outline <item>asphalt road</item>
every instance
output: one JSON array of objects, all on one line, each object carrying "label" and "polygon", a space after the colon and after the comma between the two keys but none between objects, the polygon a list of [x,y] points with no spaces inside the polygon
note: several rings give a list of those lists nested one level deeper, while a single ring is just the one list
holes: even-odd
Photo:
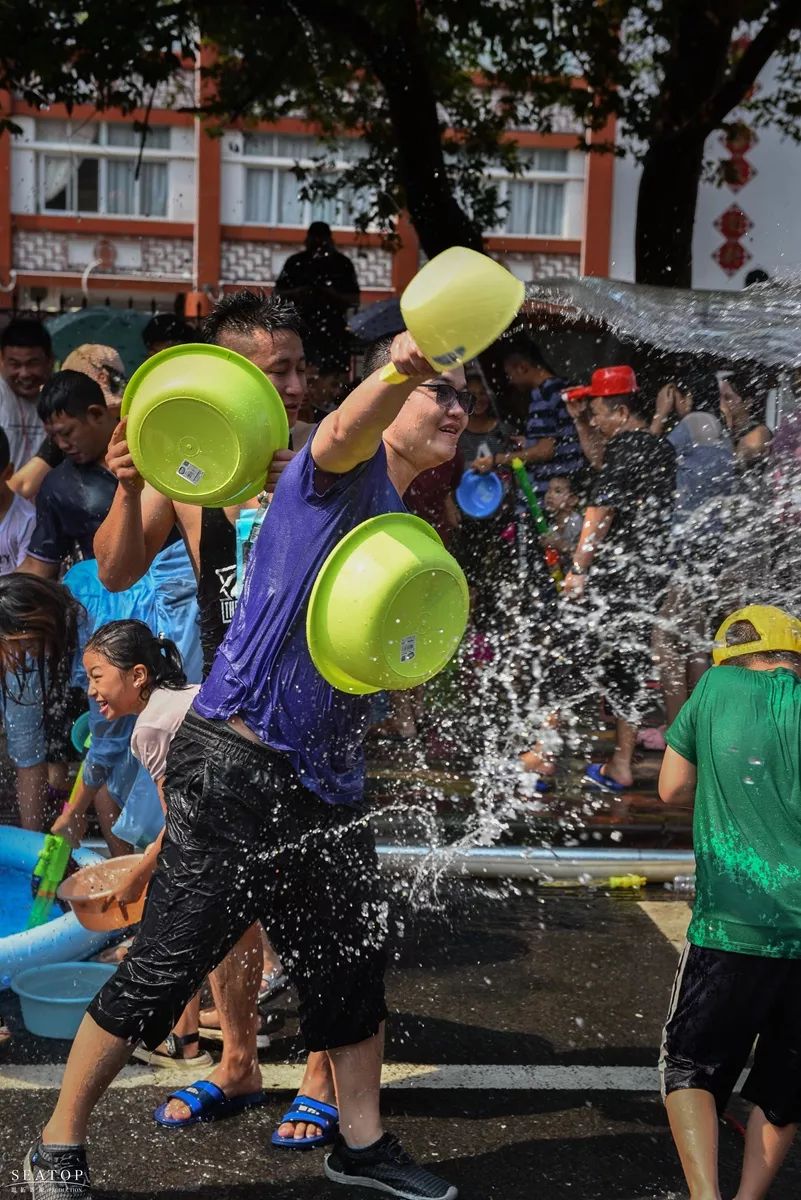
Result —
[{"label": "asphalt road", "polygon": [[[686,1195],[657,1091],[655,1063],[677,952],[674,944],[688,911],[676,902],[652,905],[658,925],[632,894],[514,890],[463,883],[447,885],[437,912],[429,908],[407,919],[396,940],[388,987],[391,1008],[384,1107],[387,1122],[413,1153],[458,1186],[463,1200],[525,1200],[542,1195],[552,1200],[665,1200]],[[92,1125],[90,1151],[98,1200],[169,1196],[175,1200],[322,1200],[338,1191],[322,1177],[322,1155],[268,1150],[268,1136],[291,1093],[292,1072],[284,1065],[298,1058],[290,1013],[287,1030],[262,1057],[266,1082],[276,1085],[273,1102],[238,1119],[177,1132],[157,1129],[149,1115],[167,1089],[159,1072],[137,1067],[102,1100]],[[14,1193],[12,1173],[52,1104],[65,1044],[30,1038],[21,1031],[18,1010],[1,998],[18,1036],[0,1066],[0,1200]],[[733,1196],[743,1140],[732,1126],[720,1125],[723,1197]],[[770,1200],[796,1200],[801,1190],[801,1151],[794,1149]],[[732,1111],[742,1119],[745,1106],[736,1099]],[[662,900],[665,891],[652,888],[648,898]]]}]

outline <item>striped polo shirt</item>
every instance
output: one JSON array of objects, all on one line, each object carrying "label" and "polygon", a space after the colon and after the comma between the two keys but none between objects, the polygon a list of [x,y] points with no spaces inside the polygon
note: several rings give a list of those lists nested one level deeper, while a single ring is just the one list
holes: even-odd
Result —
[{"label": "striped polo shirt", "polygon": [[563,379],[552,377],[543,382],[541,386],[532,390],[526,428],[526,440],[529,447],[544,439],[555,439],[555,448],[553,458],[546,462],[528,464],[528,472],[533,486],[541,498],[544,494],[552,477],[573,475],[586,465],[573,421],[568,412],[561,393],[568,385]]}]

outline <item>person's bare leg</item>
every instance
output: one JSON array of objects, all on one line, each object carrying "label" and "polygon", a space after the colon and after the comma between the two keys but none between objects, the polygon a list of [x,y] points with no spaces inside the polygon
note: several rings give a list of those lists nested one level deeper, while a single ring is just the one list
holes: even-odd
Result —
[{"label": "person's bare leg", "polygon": [[66,762],[52,762],[48,764],[48,780],[50,787],[59,791],[68,791],[71,785],[69,767]]},{"label": "person's bare leg", "polygon": [[638,727],[627,722],[620,718],[616,718],[616,747],[614,753],[603,769],[603,774],[607,775],[625,787],[630,787],[633,782],[632,764],[636,743]]},{"label": "person's bare leg", "polygon": [[107,844],[111,856],[115,857],[132,853],[133,847],[113,834],[112,827],[120,815],[120,807],[112,797],[104,785],[98,791],[93,802],[103,836]]},{"label": "person's bare leg", "polygon": [[743,1166],[739,1187],[734,1200],[763,1200],[767,1193],[792,1144],[798,1128],[797,1124],[779,1127],[768,1121],[762,1109],[755,1105],[752,1111],[747,1125]]},{"label": "person's bare leg", "polygon": [[665,1102],[672,1135],[677,1149],[690,1194],[690,1200],[721,1200],[718,1177],[718,1136],[719,1122],[714,1098],[711,1093],[700,1089],[680,1089],[669,1094]]},{"label": "person's bare leg", "polygon": [[[334,1082],[330,1060],[327,1052],[311,1052],[308,1056],[306,1068],[298,1093],[328,1104],[336,1104]],[[318,1126],[301,1122],[283,1122],[276,1130],[281,1137],[299,1139],[318,1136],[322,1131]]]},{"label": "person's bare leg", "polygon": [[277,970],[281,965],[279,956],[271,944],[261,924],[259,923],[263,957],[263,974],[269,974]]},{"label": "person's bare leg", "polygon": [[[263,958],[259,926],[256,922],[243,935],[210,976],[209,980],[223,1036],[221,1061],[207,1078],[222,1090],[228,1098],[259,1091],[262,1086],[256,1041],[259,1015],[257,1005]],[[180,1100],[171,1100],[165,1113],[171,1120],[184,1120],[190,1115],[188,1108]]]},{"label": "person's bare leg", "polygon": [[542,723],[541,734],[534,746],[519,754],[519,761],[523,771],[536,773],[542,777],[551,777],[556,773],[559,756],[563,748],[563,741],[560,731],[560,710],[556,709],[547,715]]},{"label": "person's bare leg", "polygon": [[[172,1031],[178,1037],[184,1037],[198,1034],[199,1027],[200,993],[197,993],[189,1002],[181,1015],[178,1019]],[[182,1059],[189,1062],[200,1054],[199,1040],[196,1036],[196,1040],[189,1042],[182,1047]],[[161,1052],[166,1052],[166,1043],[162,1043],[158,1048]]]},{"label": "person's bare leg", "polygon": [[45,828],[45,814],[47,797],[48,771],[48,764],[44,762],[33,766],[16,768],[16,783],[17,799],[21,828],[37,832],[43,832]]},{"label": "person's bare leg", "polygon": [[340,1047],[328,1051],[332,1069],[339,1112],[340,1129],[347,1145],[355,1149],[367,1147],[381,1138],[383,1132],[380,1114],[380,1083],[384,1044],[384,1022],[379,1032],[371,1038],[351,1046]]},{"label": "person's bare leg", "polygon": [[97,1102],[130,1057],[131,1049],[129,1042],[105,1032],[87,1013],[82,1021],[68,1057],[56,1106],[42,1133],[41,1141],[46,1144],[81,1145],[85,1142],[89,1118]]}]

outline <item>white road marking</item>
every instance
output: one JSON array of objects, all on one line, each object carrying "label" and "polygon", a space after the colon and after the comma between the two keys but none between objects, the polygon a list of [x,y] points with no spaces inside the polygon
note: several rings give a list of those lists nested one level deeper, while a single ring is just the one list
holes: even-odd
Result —
[{"label": "white road marking", "polygon": [[680,955],[686,939],[686,932],[691,915],[691,908],[685,901],[639,901],[639,907],[651,920]]},{"label": "white road marking", "polygon": [[[602,1091],[651,1092],[658,1090],[658,1076],[656,1067],[557,1065],[504,1065],[387,1063],[384,1068],[382,1083],[385,1088],[400,1089],[515,1090]],[[50,1090],[60,1087],[63,1064],[27,1065],[0,1065],[0,1092]],[[112,1085],[116,1089],[156,1088],[169,1090],[193,1082],[195,1077],[192,1072],[134,1066],[125,1068]],[[263,1085],[266,1089],[280,1091],[298,1089],[302,1075],[302,1066],[288,1064],[261,1064]]]}]

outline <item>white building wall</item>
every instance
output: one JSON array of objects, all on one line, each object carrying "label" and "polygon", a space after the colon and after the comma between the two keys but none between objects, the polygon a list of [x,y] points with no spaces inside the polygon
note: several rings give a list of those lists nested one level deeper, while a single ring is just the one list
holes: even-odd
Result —
[{"label": "white building wall", "polygon": [[[783,138],[773,129],[756,130],[758,141],[744,155],[757,173],[739,190],[702,183],[699,192],[693,243],[693,286],[704,289],[735,290],[742,288],[748,271],[760,267],[773,277],[801,272],[801,221],[797,215],[801,193],[801,146]],[[630,157],[615,160],[610,275],[621,280],[634,280],[634,238],[637,192],[641,172],[637,163]],[[732,204],[736,205],[753,221],[753,228],[740,240],[751,256],[734,275],[727,274],[713,256],[725,239],[714,223]],[[721,160],[730,157],[717,130],[708,141],[706,150],[709,160]]]},{"label": "white building wall", "polygon": [[35,130],[34,118],[14,116],[15,123],[20,126],[22,133],[13,137],[11,159],[11,209],[12,213],[32,214],[36,213],[36,179],[34,151],[26,147],[34,140]]},{"label": "white building wall", "polygon": [[170,162],[169,181],[168,218],[175,221],[194,223],[195,217],[195,142],[193,127],[173,126],[171,134],[171,149],[174,156]]}]

